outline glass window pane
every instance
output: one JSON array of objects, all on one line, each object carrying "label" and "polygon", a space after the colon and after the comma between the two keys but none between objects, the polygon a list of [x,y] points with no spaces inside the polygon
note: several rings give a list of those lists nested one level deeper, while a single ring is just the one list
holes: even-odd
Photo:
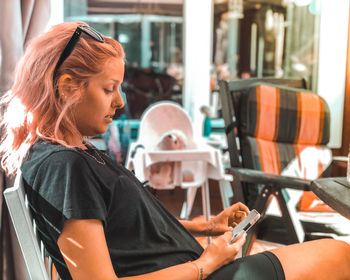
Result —
[{"label": "glass window pane", "polygon": [[114,0],[114,1],[81,0],[72,1],[64,0],[64,21],[70,21],[75,20],[84,21],[105,35],[115,38],[123,45],[126,55],[126,71],[123,88],[127,95],[129,106],[128,118],[139,118],[145,109],[151,104],[160,100],[170,100],[180,103],[182,102],[181,91],[183,75],[182,54],[182,13],[183,7],[182,0],[165,0],[151,1],[147,0],[133,1]]},{"label": "glass window pane", "polygon": [[[272,1],[236,1],[227,1],[232,4],[231,9],[228,3],[215,5],[214,36],[214,49],[213,62],[216,67],[218,78],[226,78],[233,79],[253,77],[282,77],[305,78],[310,89],[316,90],[317,80],[319,37],[319,8],[317,4],[320,0],[300,1],[282,1],[278,4]],[[240,5],[243,10],[243,14],[236,11]]]}]

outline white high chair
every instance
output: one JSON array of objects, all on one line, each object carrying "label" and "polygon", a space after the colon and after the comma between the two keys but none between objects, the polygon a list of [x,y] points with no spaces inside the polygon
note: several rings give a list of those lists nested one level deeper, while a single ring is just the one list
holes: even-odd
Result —
[{"label": "white high chair", "polygon": [[[194,142],[192,125],[191,121],[186,111],[176,103],[168,101],[160,101],[148,107],[141,117],[138,136],[138,140],[130,145],[126,162],[126,168],[133,170],[140,181],[148,181],[150,177],[150,166],[158,162],[174,162],[173,183],[162,187],[151,186],[156,189],[172,189],[177,186],[186,189],[186,198],[183,204],[180,216],[181,219],[188,219],[191,212],[197,190],[200,186],[202,190],[202,201],[203,213],[208,220],[210,216],[210,204],[208,178],[219,180],[220,192],[224,209],[230,205],[230,199],[233,195],[230,183],[233,179],[228,175],[224,174],[224,170],[220,150],[211,147],[200,140]],[[157,145],[162,137],[165,133],[174,129],[179,130],[184,133],[187,138],[187,148],[180,150],[161,150],[157,149]],[[182,170],[189,170],[194,176],[194,180],[190,182],[184,182],[182,179]]]}]

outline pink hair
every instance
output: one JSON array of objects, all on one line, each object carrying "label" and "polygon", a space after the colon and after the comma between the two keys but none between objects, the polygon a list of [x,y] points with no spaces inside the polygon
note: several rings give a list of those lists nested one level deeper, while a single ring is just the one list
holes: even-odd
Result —
[{"label": "pink hair", "polygon": [[72,52],[59,68],[53,81],[53,71],[61,53],[77,26],[83,22],[66,22],[53,27],[47,32],[32,40],[26,49],[25,53],[16,66],[14,82],[13,86],[5,95],[1,102],[7,106],[2,123],[4,135],[0,145],[1,165],[8,174],[13,174],[19,169],[29,149],[39,137],[48,139],[69,147],[67,140],[77,135],[81,136],[77,129],[69,109],[80,100],[79,90],[68,102],[64,102],[58,97],[57,86],[57,79],[64,74],[72,75],[76,88],[83,88],[87,86],[90,78],[101,71],[105,62],[112,57],[124,59],[124,52],[122,47],[117,41],[104,36],[105,42],[101,43],[82,33]]}]

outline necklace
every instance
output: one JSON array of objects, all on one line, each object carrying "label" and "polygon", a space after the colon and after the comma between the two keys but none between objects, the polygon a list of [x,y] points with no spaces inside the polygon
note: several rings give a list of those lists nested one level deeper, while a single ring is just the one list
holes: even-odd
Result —
[{"label": "necklace", "polygon": [[97,162],[100,164],[105,165],[106,163],[105,161],[99,153],[93,146],[94,145],[86,144],[85,142],[85,146],[87,147],[89,146],[94,152],[98,157],[97,159],[94,155],[93,155],[87,152],[86,150],[82,149],[81,150],[87,155],[92,158]]}]

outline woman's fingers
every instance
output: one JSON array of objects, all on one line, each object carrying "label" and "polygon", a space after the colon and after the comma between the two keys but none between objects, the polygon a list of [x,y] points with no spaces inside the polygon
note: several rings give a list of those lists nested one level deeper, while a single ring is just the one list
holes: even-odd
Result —
[{"label": "woman's fingers", "polygon": [[223,236],[224,236],[224,239],[227,244],[232,245],[232,244],[236,244],[240,247],[239,248],[245,243],[246,238],[246,234],[244,231],[242,235],[237,238],[236,238],[234,242],[230,243],[232,236],[232,231],[229,232],[225,232]]},{"label": "woman's fingers", "polygon": [[248,207],[242,203],[239,202],[233,205],[229,208],[227,210],[229,214],[228,217],[228,222],[229,226],[233,226],[233,223],[238,223],[242,221],[249,213],[250,212]]},{"label": "woman's fingers", "polygon": [[205,264],[204,267],[212,267],[213,271],[222,266],[226,264],[235,260],[238,252],[243,245],[245,240],[245,235],[236,240],[231,244],[229,242],[232,237],[232,231],[229,231],[218,237],[213,239],[211,243],[205,249],[203,253],[200,258],[200,261]]},{"label": "woman's fingers", "polygon": [[235,246],[238,251],[244,244],[246,240],[246,235],[247,235],[245,232],[231,244],[229,245],[231,246]]},{"label": "woman's fingers", "polygon": [[246,233],[244,232],[241,236],[237,238],[232,242],[231,241],[232,236],[232,232],[226,232],[223,236],[224,245],[222,246],[229,246],[228,248],[234,249],[233,253],[234,255],[235,256],[244,244],[246,240]]},{"label": "woman's fingers", "polygon": [[236,212],[234,212],[233,215],[236,219],[237,220],[241,221],[242,220],[247,216],[246,212],[238,211]]},{"label": "woman's fingers", "polygon": [[234,226],[234,224],[238,224],[239,223],[247,216],[246,212],[240,211],[236,211],[238,212],[232,212],[228,218],[229,227],[230,226]]},{"label": "woman's fingers", "polygon": [[224,239],[227,244],[231,239],[232,237],[232,231],[227,231],[229,232],[225,232],[223,236],[224,236]]},{"label": "woman's fingers", "polygon": [[235,212],[238,211],[242,211],[246,213],[247,214],[249,214],[250,211],[248,207],[242,203],[240,202],[233,204],[230,208],[230,210]]}]

